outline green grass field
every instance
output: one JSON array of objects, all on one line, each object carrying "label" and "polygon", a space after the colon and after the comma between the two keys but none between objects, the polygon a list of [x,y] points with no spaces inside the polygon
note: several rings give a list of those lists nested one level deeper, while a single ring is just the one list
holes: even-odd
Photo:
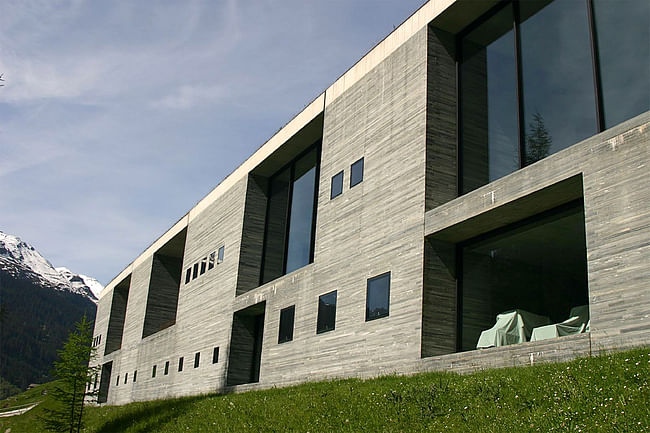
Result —
[{"label": "green grass field", "polygon": [[[88,408],[85,432],[303,432],[545,432],[650,432],[650,347],[563,363],[484,371],[466,375],[447,373],[430,373],[411,376],[392,376],[369,380],[351,379],[307,384],[286,388],[227,395],[214,395],[139,403],[116,407]],[[40,405],[26,414],[10,418],[0,418],[0,433],[43,432],[38,418],[43,408],[52,402],[41,391],[47,388],[47,384],[0,403],[0,407],[21,405],[31,401],[44,400]]]}]

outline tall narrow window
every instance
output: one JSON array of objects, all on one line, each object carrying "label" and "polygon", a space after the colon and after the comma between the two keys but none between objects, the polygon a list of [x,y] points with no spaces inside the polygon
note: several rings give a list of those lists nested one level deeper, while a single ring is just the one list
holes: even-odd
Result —
[{"label": "tall narrow window", "polygon": [[169,361],[167,361],[165,362],[164,371],[164,375],[168,375],[169,371]]},{"label": "tall narrow window", "polygon": [[317,177],[319,162],[319,149],[315,146],[304,153],[282,170],[271,177],[269,184],[262,266],[261,284],[265,283],[294,270],[304,266],[313,261],[313,248],[317,191]]},{"label": "tall narrow window", "polygon": [[297,161],[294,168],[289,224],[287,253],[285,274],[311,263],[312,236],[312,228],[314,217],[315,185],[316,179],[317,151],[313,150]]},{"label": "tall narrow window", "polygon": [[135,370],[133,374],[133,382],[135,383],[137,380],[137,370]]},{"label": "tall narrow window", "polygon": [[199,269],[199,263],[195,263],[193,266],[193,278],[191,279],[196,279],[198,277]]},{"label": "tall narrow window", "polygon": [[337,291],[332,291],[332,292],[319,296],[318,306],[317,327],[317,334],[318,334],[334,330],[335,328],[336,311]]},{"label": "tall narrow window", "polygon": [[124,384],[127,384],[128,380],[128,373],[129,372],[125,373],[124,378]]},{"label": "tall narrow window", "polygon": [[351,165],[350,180],[350,189],[363,181],[364,167],[364,157],[355,162]]},{"label": "tall narrow window", "polygon": [[369,279],[367,282],[366,310],[366,321],[372,320],[388,316],[389,312],[390,284],[390,272]]},{"label": "tall narrow window", "polygon": [[331,189],[330,200],[342,194],[343,185],[344,179],[344,173],[345,172],[341,171],[331,178]]},{"label": "tall narrow window", "polygon": [[157,366],[155,365],[153,365],[152,372],[152,378],[155,378],[156,376],[156,372]]},{"label": "tall narrow window", "polygon": [[513,16],[512,5],[508,5],[463,37],[461,42],[462,60],[460,65],[462,117],[461,121],[463,142],[462,155],[462,193],[467,192],[512,172],[519,168],[519,153],[517,117],[517,86],[514,45]]},{"label": "tall narrow window", "polygon": [[217,257],[217,264],[219,264],[223,262],[224,261],[225,247],[225,246],[221,245],[223,246],[219,247]]},{"label": "tall narrow window", "polygon": [[295,306],[293,304],[292,306],[285,308],[280,311],[279,330],[278,344],[287,342],[292,341],[293,337],[294,323],[295,310]]},{"label": "tall narrow window", "polygon": [[602,90],[604,127],[608,128],[644,112],[650,109],[650,45],[650,3],[646,0],[593,0],[594,13]]},{"label": "tall narrow window", "polygon": [[217,253],[213,252],[209,255],[208,268],[208,270],[213,269],[215,265],[215,258],[216,254]]},{"label": "tall narrow window", "polygon": [[120,381],[120,377],[119,374],[116,378],[116,386],[118,386]]},{"label": "tall narrow window", "polygon": [[202,275],[206,272],[207,268],[207,257],[206,257],[201,260],[200,269],[200,275]]},{"label": "tall narrow window", "polygon": [[194,368],[198,368],[199,367],[200,359],[200,352],[198,352],[195,354],[194,363]]},{"label": "tall narrow window", "polygon": [[183,371],[184,357],[179,357],[178,366],[178,372],[182,372]]},{"label": "tall narrow window", "polygon": [[191,267],[186,270],[185,283],[185,284],[189,283],[191,279],[192,271]]},{"label": "tall narrow window", "polygon": [[598,129],[596,111],[587,5],[585,1],[557,1],[520,2],[520,13],[521,57],[524,123],[525,165],[530,164],[596,133]]},{"label": "tall narrow window", "polygon": [[213,355],[212,362],[213,364],[218,363],[219,357],[219,347],[214,347],[213,351]]}]

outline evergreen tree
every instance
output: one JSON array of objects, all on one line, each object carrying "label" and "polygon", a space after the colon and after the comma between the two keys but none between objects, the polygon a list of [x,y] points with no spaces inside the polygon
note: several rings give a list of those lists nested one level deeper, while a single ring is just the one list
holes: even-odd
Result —
[{"label": "evergreen tree", "polygon": [[549,155],[552,139],[545,126],[543,117],[538,111],[533,115],[533,119],[529,125],[529,131],[526,135],[526,156],[525,158],[526,166],[544,158]]},{"label": "evergreen tree", "polygon": [[52,394],[55,401],[54,409],[45,409],[45,415],[42,419],[47,430],[58,432],[79,432],[83,427],[83,411],[85,400],[94,398],[96,394],[94,390],[91,391],[91,385],[98,369],[89,365],[96,355],[96,349],[92,344],[92,323],[84,315],[70,334],[62,349],[58,352],[59,360],[54,363],[54,375],[58,380]]}]

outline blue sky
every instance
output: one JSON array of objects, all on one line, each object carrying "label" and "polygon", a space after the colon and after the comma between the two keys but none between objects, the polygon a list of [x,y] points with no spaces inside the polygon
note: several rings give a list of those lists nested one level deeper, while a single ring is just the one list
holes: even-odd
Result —
[{"label": "blue sky", "polygon": [[239,0],[154,2],[70,0],[4,1],[0,18],[0,73],[4,73],[5,86],[0,89],[0,230],[19,236],[33,245],[54,264],[98,278],[104,285],[315,97],[420,6],[426,0]]}]

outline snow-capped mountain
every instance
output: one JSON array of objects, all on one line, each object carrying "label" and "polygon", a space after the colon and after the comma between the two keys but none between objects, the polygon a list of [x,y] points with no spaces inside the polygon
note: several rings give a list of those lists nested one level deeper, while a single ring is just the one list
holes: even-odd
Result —
[{"label": "snow-capped mountain", "polygon": [[104,288],[96,279],[79,274],[75,274],[66,268],[54,268],[51,263],[40,254],[34,247],[17,237],[0,231],[0,272],[5,272],[15,277],[19,276],[44,286],[52,287],[56,290],[71,292],[83,296],[96,303],[100,291]]},{"label": "snow-capped mountain", "polygon": [[62,276],[68,280],[74,288],[79,289],[87,289],[97,298],[99,298],[99,293],[103,290],[103,286],[97,279],[81,274],[75,274],[66,267],[56,267],[55,270],[59,272]]}]

